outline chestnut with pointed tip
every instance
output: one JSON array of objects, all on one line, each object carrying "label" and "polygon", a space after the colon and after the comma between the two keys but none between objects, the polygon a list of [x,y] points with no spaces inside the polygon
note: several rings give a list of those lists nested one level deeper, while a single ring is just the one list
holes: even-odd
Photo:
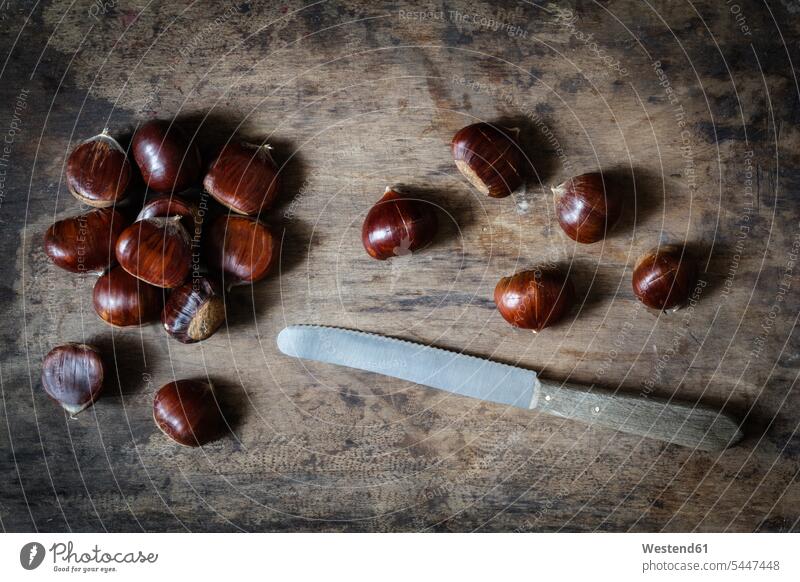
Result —
[{"label": "chestnut with pointed tip", "polygon": [[149,218],[165,218],[173,216],[181,216],[181,222],[191,237],[199,236],[199,232],[202,220],[201,219],[198,206],[183,197],[170,194],[164,194],[152,198],[145,202],[136,219],[138,221]]},{"label": "chestnut with pointed tip", "polygon": [[93,291],[93,304],[95,311],[102,320],[111,325],[117,327],[139,326],[158,319],[161,308],[163,291],[136,278],[128,273],[120,266],[116,266],[103,275],[96,282]]},{"label": "chestnut with pointed tip", "polygon": [[209,383],[193,380],[179,380],[165,385],[159,389],[154,398],[153,417],[160,430],[171,439],[181,445],[193,447],[204,445],[220,436],[224,425],[224,419],[214,396],[213,387]]},{"label": "chestnut with pointed tip", "polygon": [[157,287],[170,288],[177,287],[186,280],[191,268],[192,254],[189,235],[182,225],[180,215],[167,218],[150,218],[139,221],[124,230],[117,241],[116,250],[116,257],[123,269],[135,277]]},{"label": "chestnut with pointed tip", "polygon": [[102,208],[112,206],[124,199],[131,177],[131,168],[125,151],[115,139],[105,131],[82,142],[70,153],[66,165],[66,179],[68,190],[79,200],[91,206]]},{"label": "chestnut with pointed tip", "polygon": [[56,401],[72,416],[77,414],[91,405],[99,396],[103,388],[104,374],[104,367],[99,350],[91,345],[75,343],[68,343],[52,349],[44,358],[41,378],[43,387],[47,394]]},{"label": "chestnut with pointed tip", "polygon": [[179,126],[164,120],[153,120],[143,124],[135,133],[132,144],[133,157],[139,168],[145,183],[150,189],[163,193],[176,193],[184,190],[199,181],[201,172],[201,157],[198,147]]},{"label": "chestnut with pointed tip", "polygon": [[537,332],[558,322],[570,311],[574,302],[574,288],[569,278],[556,268],[541,268],[517,273],[510,277],[504,277],[498,283],[494,292],[494,300],[501,314],[512,326]]},{"label": "chestnut with pointed tip", "polygon": [[204,189],[224,206],[238,213],[246,215],[256,215],[271,207],[276,198],[279,184],[278,169],[270,154],[270,146],[266,144],[261,146],[244,142],[233,142],[225,145],[216,159],[211,165],[203,181]]},{"label": "chestnut with pointed tip", "polygon": [[668,245],[649,252],[638,260],[633,272],[632,281],[633,290],[638,299],[648,307],[659,310],[666,310],[675,309],[685,304],[693,291],[697,278],[697,271],[695,263],[682,248],[672,245]]},{"label": "chestnut with pointed tip", "polygon": [[259,281],[267,275],[275,262],[278,244],[276,237],[268,227],[255,218],[237,215],[220,215],[211,225],[206,235],[205,248],[209,269],[213,272],[221,275],[223,284],[227,287]]},{"label": "chestnut with pointed tip", "polygon": [[114,251],[117,240],[129,223],[122,214],[112,208],[93,210],[85,214],[64,219],[56,222],[47,229],[44,239],[45,253],[56,266],[68,271],[78,273],[101,273],[114,263],[115,257]]},{"label": "chestnut with pointed tip", "polygon": [[168,334],[182,343],[195,343],[206,339],[215,333],[225,320],[225,305],[220,286],[215,282],[205,277],[197,277],[173,290],[163,309],[161,316],[161,321]]},{"label": "chestnut with pointed tip", "polygon": [[381,261],[396,256],[408,255],[428,245],[435,236],[438,222],[433,206],[425,201],[404,197],[395,190],[387,187],[383,197],[369,210],[362,226],[362,242],[369,255]]},{"label": "chestnut with pointed tip", "polygon": [[477,190],[494,198],[506,197],[523,184],[526,167],[526,159],[513,133],[516,130],[502,129],[488,123],[477,123],[465,127],[455,134],[451,143],[452,152],[457,168]]},{"label": "chestnut with pointed tip", "polygon": [[552,189],[555,197],[555,209],[558,221],[564,232],[572,239],[579,243],[588,244],[602,240],[619,219],[622,211],[622,200],[617,190],[608,188],[601,173],[587,173],[569,179]]}]

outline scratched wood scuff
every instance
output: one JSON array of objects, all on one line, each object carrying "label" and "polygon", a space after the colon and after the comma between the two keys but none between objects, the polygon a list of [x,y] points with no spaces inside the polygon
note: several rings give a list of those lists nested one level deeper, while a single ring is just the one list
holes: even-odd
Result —
[{"label": "scratched wood scuff", "polygon": [[[143,1],[123,2],[94,15],[91,2],[46,2],[30,16],[18,5],[5,14],[4,54],[22,29],[6,73],[17,82],[0,84],[1,103],[12,104],[22,87],[30,91],[0,212],[3,259],[3,395],[0,515],[5,530],[87,531],[370,530],[610,531],[786,531],[798,528],[797,356],[795,272],[789,266],[799,227],[798,98],[787,54],[768,10],[748,8],[749,37],[717,2],[657,3],[654,11],[632,0],[595,4],[451,3],[265,3],[165,5],[154,11]],[[138,120],[154,115],[173,116],[200,133],[206,152],[233,134],[271,141],[286,170],[284,201],[267,219],[285,235],[279,276],[229,296],[229,327],[201,345],[179,346],[154,326],[114,333],[95,318],[90,303],[91,281],[56,272],[41,251],[41,234],[53,220],[79,211],[63,184],[62,164],[71,145],[107,126],[127,138]],[[354,327],[457,349],[544,371],[551,378],[705,401],[749,413],[744,445],[717,457],[530,413],[451,398],[385,378],[282,358],[273,339],[286,323],[318,323]],[[491,201],[471,191],[452,165],[448,141],[456,130],[478,118],[520,125],[536,174],[514,198]],[[567,323],[536,336],[510,329],[494,310],[491,291],[499,277],[543,261],[569,265],[582,301]],[[403,184],[442,207],[442,231],[432,247],[406,261],[372,262],[360,246],[360,223],[367,210],[389,184]],[[218,385],[236,434],[198,451],[173,448],[151,424],[152,391],[173,377],[207,376]],[[91,411],[68,423],[41,392],[37,379],[42,355],[59,342],[87,338],[114,353],[118,382]],[[619,227],[604,244],[576,248],[555,224],[549,188],[570,175],[600,167],[610,172],[631,201]],[[629,287],[636,257],[659,241],[687,241],[706,269],[696,308],[661,318],[638,306]],[[786,39],[798,26],[778,4],[771,7]],[[496,31],[464,19],[474,13],[508,26]],[[619,66],[603,63],[584,39],[589,34]],[[8,127],[14,110],[1,106],[0,129]]]}]

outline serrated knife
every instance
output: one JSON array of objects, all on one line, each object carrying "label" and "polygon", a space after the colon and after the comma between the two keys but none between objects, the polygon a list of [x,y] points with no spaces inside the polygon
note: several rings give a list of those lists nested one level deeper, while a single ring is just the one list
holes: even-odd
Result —
[{"label": "serrated knife", "polygon": [[608,392],[578,385],[542,380],[534,371],[434,347],[365,332],[324,326],[292,325],[282,330],[277,337],[278,348],[288,356],[333,364],[373,372],[441,390],[458,395],[540,412],[609,428],[623,432],[708,451],[720,451],[738,442],[743,436],[736,421],[726,414],[702,405]]}]

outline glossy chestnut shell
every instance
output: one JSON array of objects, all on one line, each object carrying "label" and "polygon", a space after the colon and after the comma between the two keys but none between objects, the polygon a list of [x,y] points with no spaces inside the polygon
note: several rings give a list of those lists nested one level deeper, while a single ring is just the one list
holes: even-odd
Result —
[{"label": "glossy chestnut shell", "polygon": [[266,145],[260,146],[244,142],[238,142],[225,145],[216,159],[211,165],[203,181],[204,189],[223,205],[239,214],[256,215],[272,206],[276,198],[279,185],[278,169],[269,152],[270,146]]},{"label": "glossy chestnut shell", "polygon": [[495,288],[494,299],[500,313],[512,326],[537,332],[558,322],[570,311],[574,302],[574,288],[569,278],[559,270],[554,268],[542,268],[517,273],[510,277],[505,277],[500,280]]},{"label": "glossy chestnut shell", "polygon": [[270,229],[255,218],[235,215],[221,215],[212,223],[206,235],[205,248],[209,268],[212,272],[219,273],[226,288],[230,286],[255,282],[262,279],[269,273],[277,256],[278,241]]},{"label": "glossy chestnut shell", "polygon": [[635,266],[632,278],[632,284],[634,293],[641,302],[651,308],[659,310],[668,310],[678,308],[687,302],[691,295],[697,280],[697,269],[695,263],[682,248],[676,246],[668,245],[649,252],[640,258]]},{"label": "glossy chestnut shell", "polygon": [[146,185],[151,189],[163,193],[176,193],[184,190],[200,180],[201,170],[201,158],[199,150],[196,145],[180,127],[165,120],[153,120],[143,124],[135,133],[132,144],[132,152]]},{"label": "glossy chestnut shell", "polygon": [[182,224],[191,238],[199,238],[201,231],[201,220],[198,206],[185,198],[180,196],[169,194],[164,194],[152,198],[146,201],[138,215],[136,220],[138,221],[149,218],[165,218],[173,216],[180,216]]},{"label": "glossy chestnut shell", "polygon": [[179,380],[165,385],[159,389],[154,398],[153,412],[154,420],[161,431],[170,438],[181,445],[195,447],[208,443],[221,435],[224,424],[224,420],[210,384],[194,380]]},{"label": "glossy chestnut shell", "polygon": [[105,132],[80,143],[70,154],[66,166],[66,180],[68,189],[76,198],[89,205],[96,207],[109,207],[124,199],[131,177],[131,168],[124,150],[116,140]]},{"label": "glossy chestnut shell", "polygon": [[579,243],[588,244],[602,240],[618,220],[622,212],[622,199],[617,190],[608,187],[601,173],[587,173],[572,178],[553,188],[556,216],[563,231],[572,239]]},{"label": "glossy chestnut shell", "polygon": [[100,277],[96,282],[93,291],[93,304],[95,311],[101,319],[113,326],[120,327],[139,326],[157,320],[161,309],[163,292],[160,288],[150,285],[134,277],[128,273],[120,266],[116,266]]},{"label": "glossy chestnut shell", "polygon": [[488,123],[477,123],[465,127],[455,134],[451,143],[452,152],[457,168],[478,191],[495,198],[506,197],[522,185],[526,170],[526,160],[515,135],[515,130],[499,128]]},{"label": "glossy chestnut shell", "polygon": [[45,252],[55,265],[70,272],[81,273],[101,273],[114,262],[115,256],[114,249],[118,238],[129,223],[122,214],[112,208],[105,208],[91,211],[85,214],[61,220],[50,226],[46,232],[44,239]]},{"label": "glossy chestnut shell", "polygon": [[179,215],[167,218],[151,218],[139,221],[124,230],[117,241],[116,256],[120,266],[133,276],[156,287],[171,288],[177,287],[186,280],[191,268],[192,255],[189,236],[182,224]]},{"label": "glossy chestnut shell", "polygon": [[216,282],[204,277],[196,277],[173,290],[163,309],[161,316],[161,321],[168,334],[183,343],[194,343],[206,339],[215,333],[225,320],[225,305],[221,288]]},{"label": "glossy chestnut shell", "polygon": [[369,255],[382,261],[395,256],[408,255],[428,245],[434,239],[437,229],[437,217],[433,205],[421,200],[405,197],[388,187],[382,198],[369,210],[362,227],[362,242]]},{"label": "glossy chestnut shell", "polygon": [[71,415],[77,414],[92,404],[102,392],[105,372],[100,352],[93,346],[76,343],[68,343],[52,349],[44,358],[41,378],[43,387],[48,395],[55,400]]}]

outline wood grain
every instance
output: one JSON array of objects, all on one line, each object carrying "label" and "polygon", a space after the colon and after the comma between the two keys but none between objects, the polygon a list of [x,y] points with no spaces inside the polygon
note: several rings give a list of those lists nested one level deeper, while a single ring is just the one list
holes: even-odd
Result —
[{"label": "wood grain", "polygon": [[[7,531],[469,531],[797,531],[800,508],[797,367],[800,350],[796,261],[800,245],[800,108],[793,64],[799,61],[795,2],[741,3],[751,34],[746,34],[723,3],[619,0],[567,4],[466,2],[428,3],[319,2],[161,3],[121,0],[103,12],[90,0],[5,4],[1,10],[0,140],[3,177],[0,205],[2,408],[0,421],[0,520]],[[228,325],[205,343],[181,346],[156,326],[113,331],[94,315],[91,304],[92,277],[64,274],[46,261],[41,236],[53,221],[81,211],[64,183],[64,161],[74,145],[108,127],[126,148],[137,123],[155,116],[173,118],[198,136],[206,163],[230,137],[270,144],[284,176],[279,204],[264,217],[283,238],[279,270],[269,279],[227,295]],[[275,335],[289,323],[314,323],[354,328],[438,345],[539,370],[547,378],[724,407],[745,420],[744,441],[722,454],[693,451],[544,415],[468,401],[458,403],[416,386],[287,360],[276,350]],[[495,201],[474,191],[453,165],[448,143],[457,129],[483,119],[517,127],[534,171],[524,189]],[[388,185],[403,184],[440,207],[440,233],[429,248],[404,260],[374,261],[360,244],[361,220]],[[566,266],[574,280],[580,303],[566,320],[536,335],[512,329],[497,313],[490,297],[498,278],[540,263]],[[210,379],[228,410],[233,435],[196,451],[175,447],[152,423],[154,390],[179,378]],[[101,401],[71,422],[47,399],[38,381],[43,354],[66,341],[94,342],[105,351],[114,377]],[[572,175],[599,169],[611,177],[626,199],[622,219],[605,242],[579,247],[559,230],[549,189]],[[629,279],[638,256],[659,242],[687,243],[703,270],[693,306],[673,314],[654,314],[636,302]]]}]

